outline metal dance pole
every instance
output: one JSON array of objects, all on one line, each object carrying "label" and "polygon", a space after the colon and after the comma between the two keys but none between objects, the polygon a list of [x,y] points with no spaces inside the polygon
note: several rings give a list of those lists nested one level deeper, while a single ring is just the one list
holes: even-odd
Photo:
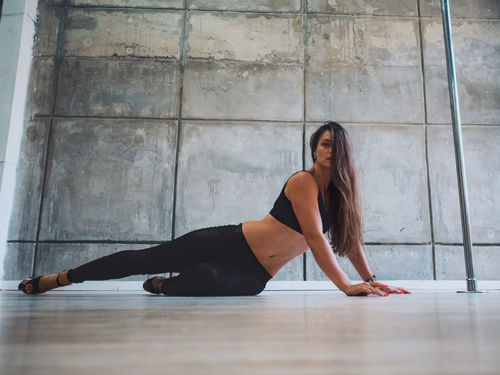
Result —
[{"label": "metal dance pole", "polygon": [[[440,0],[444,35],[447,69],[450,104],[453,131],[455,151],[457,175],[459,191],[464,252],[467,277],[467,292],[483,292],[477,290],[477,282],[474,273],[473,251],[470,230],[470,225],[464,161],[462,143],[461,125],[455,69],[453,52],[451,26],[448,0]],[[461,293],[466,291],[457,291]]]}]

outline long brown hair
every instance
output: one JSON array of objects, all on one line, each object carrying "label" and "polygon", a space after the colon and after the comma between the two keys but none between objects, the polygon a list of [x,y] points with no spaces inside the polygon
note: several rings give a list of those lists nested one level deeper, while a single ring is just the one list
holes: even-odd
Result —
[{"label": "long brown hair", "polygon": [[328,121],[313,133],[310,139],[311,157],[315,161],[314,155],[321,135],[326,131],[331,131],[332,139],[332,156],[330,174],[330,181],[327,187],[328,204],[331,220],[331,225],[329,229],[330,244],[334,252],[343,258],[360,246],[364,246],[362,213],[361,208],[361,201],[358,184],[352,144],[347,132],[338,122]]}]

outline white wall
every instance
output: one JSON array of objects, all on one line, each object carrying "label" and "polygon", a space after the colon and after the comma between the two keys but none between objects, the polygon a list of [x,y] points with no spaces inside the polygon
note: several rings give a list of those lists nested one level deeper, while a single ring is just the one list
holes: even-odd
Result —
[{"label": "white wall", "polygon": [[4,0],[2,16],[0,23],[0,156],[0,280],[4,276],[3,262],[5,253],[9,221],[14,197],[14,190],[16,179],[16,171],[23,131],[23,122],[29,75],[31,66],[33,38],[35,29],[36,13],[38,0]]}]

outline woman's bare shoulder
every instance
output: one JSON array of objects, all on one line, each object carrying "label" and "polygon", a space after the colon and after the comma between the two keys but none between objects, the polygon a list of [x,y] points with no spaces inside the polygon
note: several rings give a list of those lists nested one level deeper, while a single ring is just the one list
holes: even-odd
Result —
[{"label": "woman's bare shoulder", "polygon": [[311,173],[305,170],[297,172],[290,177],[289,182],[291,182],[295,184],[309,184],[313,183],[313,184],[317,185],[314,178]]},{"label": "woman's bare shoulder", "polygon": [[318,195],[319,189],[317,184],[313,176],[309,172],[305,171],[300,171],[292,176],[289,180],[287,184],[288,191],[290,200],[297,197],[304,197],[304,195],[311,195],[314,197]]}]

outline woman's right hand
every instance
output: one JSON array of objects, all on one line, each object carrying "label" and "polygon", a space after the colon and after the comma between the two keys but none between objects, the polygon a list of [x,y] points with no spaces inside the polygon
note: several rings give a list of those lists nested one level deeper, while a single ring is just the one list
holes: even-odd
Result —
[{"label": "woman's right hand", "polygon": [[357,284],[352,284],[346,287],[343,291],[347,296],[365,296],[373,293],[380,296],[389,296],[389,294],[379,289],[380,288],[387,288],[388,286],[384,284],[377,282],[364,282]]}]

